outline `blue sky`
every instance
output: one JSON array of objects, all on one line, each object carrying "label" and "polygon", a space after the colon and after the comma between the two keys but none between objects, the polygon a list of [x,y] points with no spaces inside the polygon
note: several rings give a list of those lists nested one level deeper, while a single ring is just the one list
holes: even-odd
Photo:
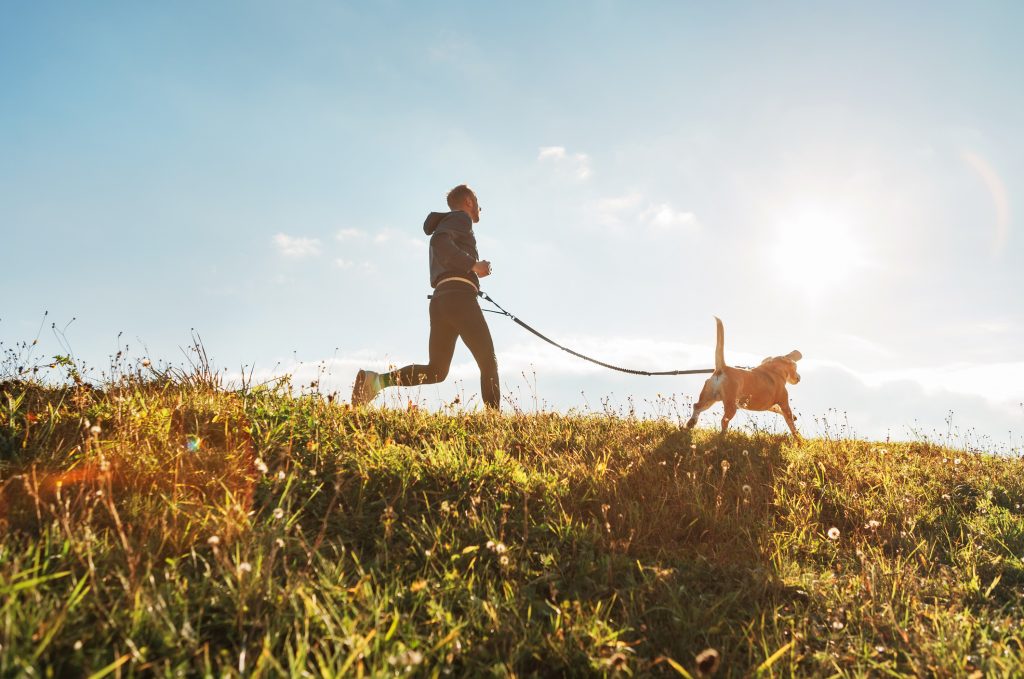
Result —
[{"label": "blue sky", "polygon": [[[293,371],[300,382],[326,366],[322,387],[347,393],[356,369],[426,361],[428,279],[422,220],[457,182],[474,185],[485,208],[476,235],[495,272],[484,286],[496,300],[554,338],[608,361],[649,369],[706,367],[712,360],[715,314],[726,322],[726,359],[739,366],[799,348],[804,381],[790,392],[804,432],[818,436],[844,427],[863,437],[910,439],[958,433],[960,443],[1018,450],[1024,433],[1024,369],[1020,213],[1024,172],[1024,49],[1017,34],[1024,12],[1017,3],[828,3],[332,3],[6,3],[0,23],[0,216],[4,253],[0,338],[7,345],[34,337],[45,310],[66,333],[76,357],[101,368],[122,341],[135,359],[177,362],[195,327],[218,367],[254,366],[258,375]],[[544,345],[505,319],[489,316],[506,393],[524,407],[636,409],[666,415],[658,395],[675,399],[685,417],[701,378],[644,378],[608,373]],[[477,393],[475,365],[460,345],[449,384],[381,397],[394,406],[411,397],[431,406]],[[736,424],[782,430],[777,416],[743,416]],[[35,352],[44,357],[62,350],[48,329]]]}]

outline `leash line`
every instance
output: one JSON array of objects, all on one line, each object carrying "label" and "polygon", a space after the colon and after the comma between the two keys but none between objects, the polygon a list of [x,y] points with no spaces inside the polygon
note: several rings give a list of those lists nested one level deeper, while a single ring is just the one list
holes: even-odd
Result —
[{"label": "leash line", "polygon": [[653,376],[665,376],[714,373],[714,369],[699,369],[664,371],[648,371],[632,369],[613,365],[582,354],[564,346],[547,337],[502,307],[483,291],[479,291],[478,295],[497,307],[499,311],[487,309],[482,310],[492,313],[497,313],[508,317],[526,330],[548,343],[574,356],[609,369],[634,375]]}]

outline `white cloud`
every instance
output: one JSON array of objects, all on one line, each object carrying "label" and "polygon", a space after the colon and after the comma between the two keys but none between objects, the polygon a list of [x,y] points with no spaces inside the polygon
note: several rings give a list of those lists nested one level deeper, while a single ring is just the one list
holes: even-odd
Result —
[{"label": "white cloud", "polygon": [[663,234],[697,228],[699,224],[694,213],[677,209],[670,203],[653,201],[639,191],[631,191],[622,195],[599,199],[592,209],[597,223],[615,230],[628,229],[635,231],[637,226],[644,227],[650,234]]},{"label": "white cloud", "polygon": [[658,229],[667,231],[691,226],[696,223],[695,215],[691,212],[678,211],[668,203],[650,204],[640,215],[640,220]]},{"label": "white cloud", "polygon": [[588,155],[583,153],[569,154],[564,146],[540,146],[537,160],[542,163],[552,164],[569,177],[578,181],[584,181],[591,176],[590,160]]},{"label": "white cloud", "polygon": [[337,258],[333,261],[336,267],[343,270],[356,270],[361,272],[368,273],[376,271],[376,267],[372,262],[366,261],[358,261],[342,258]]},{"label": "white cloud", "polygon": [[298,258],[308,256],[317,256],[320,252],[320,242],[318,238],[294,237],[282,233],[278,233],[273,237],[273,241],[280,253],[288,257],[293,257]]},{"label": "white cloud", "polygon": [[341,228],[336,234],[336,239],[340,241],[359,239],[362,239],[366,237],[366,233],[360,229],[354,228]]},{"label": "white cloud", "polygon": [[1024,361],[983,363],[964,362],[920,368],[867,372],[860,372],[835,364],[853,375],[867,386],[876,387],[903,381],[914,382],[928,393],[949,392],[980,397],[991,403],[1013,408],[1024,401]]},{"label": "white cloud", "polygon": [[397,245],[415,250],[422,250],[426,248],[427,244],[425,238],[410,236],[407,231],[388,228],[380,231],[374,235],[373,242],[378,245]]}]

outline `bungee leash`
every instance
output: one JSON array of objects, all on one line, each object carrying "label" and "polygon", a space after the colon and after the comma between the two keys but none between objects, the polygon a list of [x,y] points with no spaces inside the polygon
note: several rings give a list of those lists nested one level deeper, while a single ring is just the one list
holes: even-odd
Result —
[{"label": "bungee leash", "polygon": [[483,311],[501,314],[508,317],[526,330],[548,343],[572,355],[590,362],[612,370],[635,375],[654,376],[667,376],[697,374],[712,374],[715,369],[699,369],[664,371],[648,371],[625,368],[606,363],[575,351],[556,342],[544,335],[502,307],[483,291],[479,291],[478,295],[497,307],[498,311],[483,308]]}]

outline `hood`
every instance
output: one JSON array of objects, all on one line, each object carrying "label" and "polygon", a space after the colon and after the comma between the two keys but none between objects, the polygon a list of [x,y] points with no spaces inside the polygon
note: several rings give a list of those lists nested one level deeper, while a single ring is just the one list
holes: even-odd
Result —
[{"label": "hood", "polygon": [[444,218],[448,216],[451,213],[430,212],[426,218],[423,225],[423,229],[426,235],[432,235]]},{"label": "hood", "polygon": [[460,210],[444,213],[436,212],[430,212],[424,222],[423,229],[426,234],[430,235],[439,230],[446,230],[468,234],[472,234],[473,230],[473,224],[469,215],[465,212]]}]

